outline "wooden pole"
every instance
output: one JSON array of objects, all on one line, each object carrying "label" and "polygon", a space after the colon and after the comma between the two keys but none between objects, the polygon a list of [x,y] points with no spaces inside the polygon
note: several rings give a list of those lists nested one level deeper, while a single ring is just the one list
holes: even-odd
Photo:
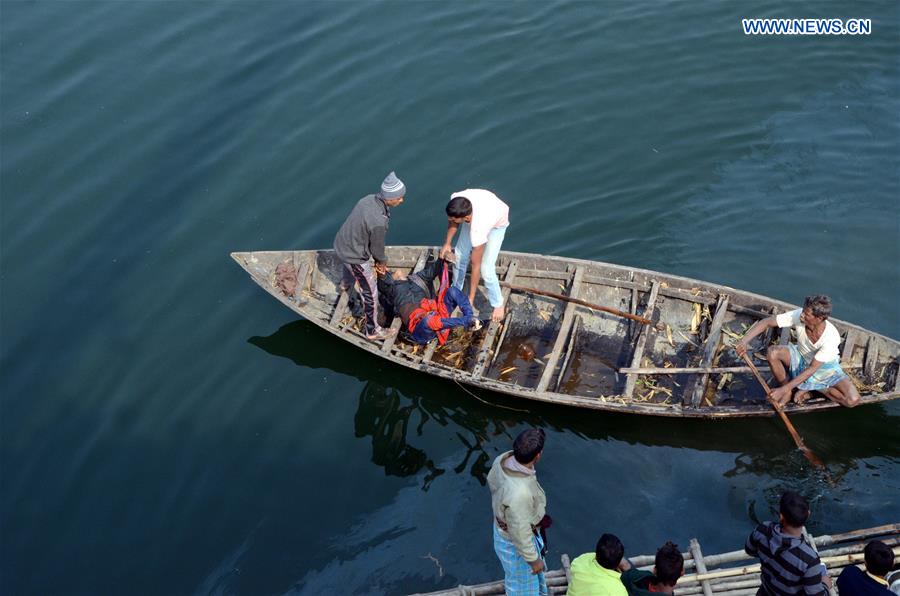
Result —
[{"label": "wooden pole", "polygon": [[[836,577],[845,566],[859,563],[864,557],[863,552],[866,541],[878,537],[898,555],[900,555],[900,522],[875,527],[830,535],[809,536],[813,543],[820,547],[834,546],[820,551],[820,559],[828,565],[829,576]],[[725,591],[730,595],[737,594],[746,587],[760,585],[759,566],[758,565],[721,569],[711,572],[685,575],[678,582],[678,594],[703,594],[702,580],[707,579],[715,594]],[[452,589],[428,593],[428,596],[491,595],[501,595],[505,592],[503,580],[472,586],[461,585]],[[721,564],[753,559],[742,550],[710,555],[700,554],[698,545],[698,553],[707,568]],[[562,555],[562,568],[544,572],[550,588],[566,586],[571,580],[569,556]],[[649,568],[654,562],[655,555],[642,555],[629,558],[636,568]],[[693,552],[682,553],[686,569],[695,566]],[[844,546],[837,546],[842,543],[850,543]]]},{"label": "wooden pole", "polygon": [[[619,369],[618,373],[629,374],[658,375],[659,374],[701,374],[706,373],[711,374],[734,373],[747,373],[751,372],[749,368],[745,366],[721,367],[710,366],[708,367],[638,367],[633,368],[629,367]],[[763,367],[763,370],[769,370],[768,367]]]},{"label": "wooden pole", "polygon": [[[862,542],[848,546],[820,551],[820,560],[839,561],[844,561],[848,555],[858,555],[863,553],[865,544]],[[689,584],[697,582],[697,573],[684,575],[679,581],[679,583]],[[900,543],[900,539],[896,538],[889,538],[882,541],[888,546],[892,548],[897,548]],[[731,563],[740,560],[751,560],[754,558],[744,553],[742,559],[731,558],[726,562]],[[685,560],[685,566],[688,567],[689,560]],[[706,561],[712,557],[704,557]],[[735,553],[726,553],[730,555],[736,554],[737,550]],[[741,569],[743,568],[733,568],[730,570]],[[717,571],[729,571],[721,569]]]},{"label": "wooden pole", "polygon": [[829,544],[851,540],[872,538],[885,535],[900,533],[900,523],[893,523],[866,529],[856,530],[844,533],[832,535],[825,535],[816,537],[816,543],[820,545],[826,540],[830,539]]},{"label": "wooden pole", "polygon": [[[875,527],[830,535],[819,535],[814,538],[816,546],[828,547],[842,543],[858,540],[866,540],[893,535],[900,534],[900,523],[893,523]],[[753,558],[742,549],[723,553],[703,556],[707,566],[712,566],[744,560],[749,560]],[[655,555],[640,555],[628,558],[635,567],[652,567],[655,560]],[[844,547],[831,548],[825,552],[825,556],[855,552],[862,552],[863,545],[853,545]],[[685,563],[685,568],[692,568],[694,564],[690,551],[682,553]],[[900,544],[900,538],[893,537],[881,539],[889,546]]]},{"label": "wooden pole", "polygon": [[561,561],[565,574],[567,586],[571,581],[571,567],[570,569],[571,564],[569,556],[566,554],[561,555]]},{"label": "wooden pole", "polygon": [[[760,563],[755,565],[711,572],[703,574],[696,574],[683,576],[678,583],[700,582],[707,580],[751,574],[760,572],[761,567]],[[844,566],[852,564],[856,564],[864,561],[864,553],[855,553],[851,554],[829,557],[823,557],[819,560],[827,566],[831,565],[838,566]],[[892,549],[896,557],[900,553],[900,547]]]},{"label": "wooden pole", "polygon": [[761,375],[750,357],[745,352],[742,357],[749,367],[754,376],[761,385],[765,391],[767,399],[778,414],[784,423],[792,437],[797,447],[812,464],[821,469],[826,469],[824,464],[804,443],[802,439],[789,419],[782,409],[780,405],[771,400],[771,389]]},{"label": "wooden pole", "polygon": [[[817,556],[819,556],[819,551],[817,547],[814,539],[808,532],[805,526],[802,529],[802,536],[805,541],[812,547]],[[830,586],[826,585],[829,596],[836,596],[836,592],[834,588]]]},{"label": "wooden pole", "polygon": [[551,292],[529,287],[524,287],[501,281],[500,285],[515,291],[524,292],[550,297],[584,306],[591,309],[605,312],[639,322],[643,324],[652,325],[653,321],[649,319],[635,315],[619,310],[595,304],[579,299],[570,297],[562,294]]},{"label": "wooden pole", "polygon": [[[695,538],[690,541],[690,550],[696,565],[698,576],[707,572],[707,568],[704,561],[700,545],[698,540]],[[701,580],[702,591],[705,596],[712,596],[712,588],[708,580]]]}]

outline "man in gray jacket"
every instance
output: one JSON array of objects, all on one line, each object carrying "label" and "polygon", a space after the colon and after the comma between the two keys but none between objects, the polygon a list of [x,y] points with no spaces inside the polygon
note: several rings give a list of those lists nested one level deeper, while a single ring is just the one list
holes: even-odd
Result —
[{"label": "man in gray jacket", "polygon": [[390,218],[390,209],[403,203],[406,192],[405,184],[392,171],[384,180],[378,193],[366,196],[359,200],[335,237],[334,250],[344,265],[341,286],[342,291],[350,291],[355,283],[359,285],[363,306],[364,329],[367,339],[374,340],[384,339],[391,334],[379,325],[376,311],[378,302],[377,275],[386,273],[387,259],[385,252],[385,238]]},{"label": "man in gray jacket", "polygon": [[546,515],[546,496],[536,478],[535,465],[540,459],[543,450],[545,434],[542,429],[528,429],[519,434],[513,444],[513,450],[502,454],[495,459],[487,478],[491,493],[494,518],[493,531],[494,549],[504,569],[504,584],[507,595],[532,594],[547,594],[547,587],[543,571],[545,566],[542,551],[544,542],[539,532],[540,527],[549,527],[549,519]]}]

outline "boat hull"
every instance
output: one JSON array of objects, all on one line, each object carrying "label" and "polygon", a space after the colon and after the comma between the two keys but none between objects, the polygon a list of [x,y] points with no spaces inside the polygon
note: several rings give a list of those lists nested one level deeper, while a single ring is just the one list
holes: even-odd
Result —
[{"label": "boat hull", "polygon": [[[730,347],[754,321],[797,306],[756,294],[703,281],[606,263],[505,251],[499,256],[498,275],[509,283],[545,293],[556,293],[653,319],[649,326],[589,307],[527,291],[505,289],[508,315],[503,325],[494,325],[468,336],[462,333],[445,347],[412,345],[400,340],[369,342],[356,328],[339,289],[342,266],[332,250],[238,252],[231,255],[263,289],[299,315],[361,349],[405,367],[479,389],[499,392],[513,397],[580,408],[682,418],[717,418],[771,416],[775,413],[747,369]],[[895,340],[833,318],[842,336],[842,366],[855,379],[865,405],[900,397],[900,344]],[[436,247],[404,246],[387,248],[390,269],[411,272],[437,253]],[[275,268],[286,262],[299,278],[296,290],[289,297],[276,285]],[[788,414],[832,409],[838,405],[814,393],[817,397],[800,406],[791,403],[784,409]],[[759,366],[766,345],[788,342],[789,336],[771,334],[755,347]],[[474,306],[490,313],[484,296],[479,293]]]}]

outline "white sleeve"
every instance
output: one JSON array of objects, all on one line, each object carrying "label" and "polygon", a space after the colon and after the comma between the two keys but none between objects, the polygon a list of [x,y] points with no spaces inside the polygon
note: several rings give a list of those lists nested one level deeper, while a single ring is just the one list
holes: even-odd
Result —
[{"label": "white sleeve", "polygon": [[782,313],[776,316],[776,321],[779,328],[792,327],[800,325],[800,315],[803,309],[797,309],[795,310]]}]

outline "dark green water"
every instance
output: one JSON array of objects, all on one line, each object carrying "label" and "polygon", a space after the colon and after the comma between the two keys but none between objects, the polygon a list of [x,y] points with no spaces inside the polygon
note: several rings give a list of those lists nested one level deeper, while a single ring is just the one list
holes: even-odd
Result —
[{"label": "dark green water", "polygon": [[[296,318],[264,293],[227,257],[231,250],[327,248],[349,207],[394,168],[409,186],[407,202],[395,211],[388,240],[395,244],[437,244],[446,225],[440,211],[451,192],[471,185],[492,188],[512,205],[507,249],[609,261],[709,280],[796,302],[814,291],[833,295],[836,317],[900,338],[900,166],[900,6],[896,2],[840,3],[559,3],[3,2],[0,10],[0,589],[5,594],[392,594],[491,580],[501,573],[490,542],[490,504],[483,478],[490,461],[530,424],[549,432],[540,474],[551,504],[553,557],[590,551],[599,532],[616,532],[632,554],[651,552],[663,541],[700,537],[706,552],[736,549],[785,488],[802,490],[814,503],[813,534],[900,521],[900,403],[804,416],[794,421],[806,441],[829,466],[835,486],[814,475],[777,421],[685,422],[563,410],[483,394],[498,407],[476,401],[454,385],[430,379],[361,353]],[[745,37],[741,17],[860,17],[873,19],[873,35],[860,37]]]}]

